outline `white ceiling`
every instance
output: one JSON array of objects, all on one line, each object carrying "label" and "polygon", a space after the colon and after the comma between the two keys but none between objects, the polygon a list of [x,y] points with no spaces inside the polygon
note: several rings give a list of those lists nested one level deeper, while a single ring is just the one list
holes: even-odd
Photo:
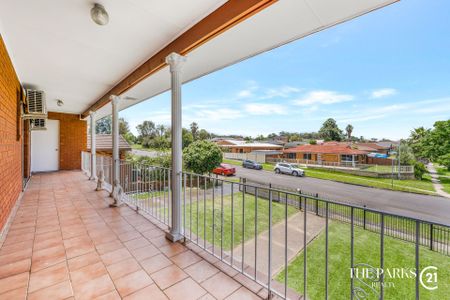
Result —
[{"label": "white ceiling", "polygon": [[[225,0],[174,0],[168,1],[152,0],[42,0],[0,0],[0,29],[17,73],[22,83],[32,85],[46,92],[48,110],[81,113],[125,76],[187,29],[224,3]],[[110,23],[105,26],[98,26],[90,18],[90,10],[95,1],[104,5],[110,16]],[[62,107],[56,106],[56,99],[62,99],[66,104]]]},{"label": "white ceiling", "polygon": [[[187,29],[226,1],[198,0],[187,1],[183,0],[160,1],[154,0],[100,0],[110,14],[110,24],[100,27],[90,20],[89,11],[93,2],[76,0],[43,0],[37,1],[15,0],[0,0],[0,26],[17,72],[22,82],[33,84],[46,91],[48,110],[81,113],[135,68]],[[183,81],[187,82],[255,55],[397,1],[393,0],[281,0],[191,52],[183,69]],[[125,93],[139,101],[124,101],[121,105],[122,109],[168,90],[170,86],[170,76],[167,66]],[[108,105],[99,110],[99,116],[109,115],[112,108]],[[55,105],[58,98],[64,99],[65,105],[60,108]]]},{"label": "white ceiling", "polygon": [[[183,68],[183,81],[187,82],[248,58],[316,32],[390,4],[398,0],[281,0],[191,52],[187,56],[187,60]],[[122,101],[121,110],[168,90],[170,86],[170,76],[168,66],[157,73],[149,77],[123,95],[139,99],[136,101]],[[99,110],[99,116],[104,116],[111,113],[111,106],[108,105]]]}]

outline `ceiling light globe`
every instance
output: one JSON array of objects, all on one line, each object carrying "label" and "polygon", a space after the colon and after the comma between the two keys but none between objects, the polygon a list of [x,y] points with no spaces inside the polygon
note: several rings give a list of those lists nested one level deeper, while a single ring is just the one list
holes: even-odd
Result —
[{"label": "ceiling light globe", "polygon": [[90,12],[92,20],[97,24],[102,26],[108,24],[109,20],[109,16],[105,9],[103,5],[96,3],[95,3],[93,8],[92,8]]}]

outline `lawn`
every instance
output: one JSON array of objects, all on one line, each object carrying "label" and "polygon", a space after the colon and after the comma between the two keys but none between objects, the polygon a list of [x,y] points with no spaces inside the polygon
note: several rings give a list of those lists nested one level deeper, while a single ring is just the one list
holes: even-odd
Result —
[{"label": "lawn", "polygon": [[[388,189],[426,194],[434,194],[434,189],[429,176],[424,176],[423,180],[401,180],[393,179],[393,187],[391,179],[365,177],[332,170],[318,169],[305,169],[305,174],[310,177],[315,178],[359,185],[384,189]],[[224,162],[230,164],[237,165],[241,165],[240,161],[226,159]],[[273,165],[269,164],[263,164],[263,169],[269,171],[273,171]]]},{"label": "lawn", "polygon": [[[329,299],[350,299],[350,226],[333,220],[329,228],[329,281]],[[307,246],[307,293],[308,299],[325,299],[325,233],[323,232]],[[420,291],[421,299],[448,299],[448,292],[450,288],[450,258],[432,251],[420,246],[420,269],[430,266],[438,266],[438,288],[433,291],[427,290],[421,286]],[[355,257],[354,264],[365,263],[375,267],[380,267],[380,235],[355,227],[354,234],[355,240],[354,253]],[[415,249],[414,244],[388,237],[385,237],[384,269],[401,268],[414,269],[415,265],[414,255]],[[385,288],[385,299],[415,299],[415,278],[407,278],[393,279],[385,276],[385,283],[390,283]],[[288,286],[303,295],[303,250],[291,263],[288,268]],[[284,269],[275,278],[284,284]],[[378,299],[375,294],[369,293],[368,297],[363,299]],[[355,287],[364,287],[355,280]],[[379,292],[378,286],[375,291]],[[365,288],[366,291],[371,291]]]},{"label": "lawn", "polygon": [[450,177],[450,171],[447,169],[442,167],[438,167],[437,169],[436,167],[436,170],[439,175],[448,176]]},{"label": "lawn", "polygon": [[443,187],[443,190],[448,193],[450,194],[450,177],[446,177],[440,176],[439,178],[441,183]]},{"label": "lawn", "polygon": [[[254,195],[245,194],[245,198],[243,202],[243,193],[239,192],[232,195],[224,196],[222,203],[220,195],[216,195],[215,201],[208,199],[204,202],[201,194],[199,200],[186,205],[186,227],[191,229],[192,233],[198,235],[200,239],[205,239],[212,244],[220,247],[222,243],[224,250],[231,250],[233,241],[233,248],[245,241],[254,238],[255,234],[255,218],[256,204],[258,216],[257,220],[258,234],[268,230],[269,218],[269,201],[259,198],[256,201]],[[272,211],[272,225],[284,220],[285,215],[285,206],[281,204],[273,202]],[[297,211],[294,207],[288,206],[288,215],[291,215]],[[234,220],[234,229],[231,228]],[[221,237],[223,227],[223,239]],[[223,210],[220,208],[223,204]],[[192,218],[189,217],[192,213]],[[244,235],[241,234],[244,230]],[[232,217],[232,211],[234,216]]]},{"label": "lawn", "polygon": [[160,149],[146,148],[144,147],[140,144],[134,144],[130,146],[132,147],[130,148],[140,150],[151,152],[170,152],[170,149]]}]

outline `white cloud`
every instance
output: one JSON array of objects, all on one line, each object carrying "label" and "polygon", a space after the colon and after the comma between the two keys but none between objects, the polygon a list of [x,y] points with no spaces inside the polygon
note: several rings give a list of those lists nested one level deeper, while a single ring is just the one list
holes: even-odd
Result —
[{"label": "white cloud", "polygon": [[318,90],[317,91],[313,91],[307,94],[304,98],[293,101],[293,104],[301,106],[315,105],[322,104],[332,104],[351,101],[355,98],[349,94],[342,94],[334,91]]},{"label": "white cloud", "polygon": [[200,110],[196,112],[194,116],[190,116],[187,118],[191,118],[194,120],[230,120],[237,119],[243,117],[242,111],[228,108],[218,108],[220,109],[208,110]]},{"label": "white cloud", "polygon": [[253,96],[254,95],[252,91],[249,89],[245,89],[247,90],[241,90],[241,91],[237,93],[237,97],[240,98],[248,98]]},{"label": "white cloud", "polygon": [[244,107],[245,111],[250,114],[255,115],[269,115],[276,114],[280,115],[288,113],[287,112],[286,107],[283,106],[278,104],[256,103],[252,103],[250,104],[246,104]]},{"label": "white cloud", "polygon": [[378,89],[371,92],[371,98],[378,99],[376,98],[381,98],[391,96],[397,94],[397,90],[392,88],[384,88],[382,89]]},{"label": "white cloud", "polygon": [[291,94],[300,92],[302,90],[300,89],[295,87],[287,86],[281,86],[283,87],[275,88],[271,88],[267,90],[261,98],[262,99],[268,99],[276,97],[286,98],[290,96]]}]

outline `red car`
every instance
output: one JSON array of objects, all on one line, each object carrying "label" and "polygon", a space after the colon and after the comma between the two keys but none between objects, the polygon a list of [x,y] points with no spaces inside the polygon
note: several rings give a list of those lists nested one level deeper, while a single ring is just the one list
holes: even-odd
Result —
[{"label": "red car", "polygon": [[235,168],[227,164],[223,164],[223,163],[221,164],[213,170],[213,173],[216,174],[224,176],[229,176],[234,175],[236,171]]}]

